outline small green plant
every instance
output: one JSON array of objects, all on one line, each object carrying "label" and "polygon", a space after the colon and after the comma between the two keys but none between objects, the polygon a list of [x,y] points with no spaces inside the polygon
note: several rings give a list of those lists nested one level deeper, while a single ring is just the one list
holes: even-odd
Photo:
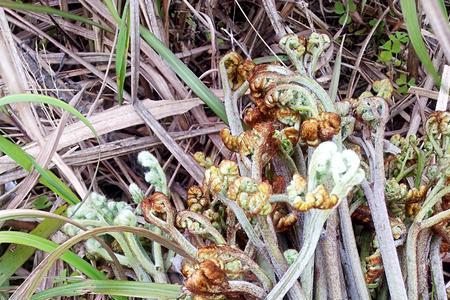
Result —
[{"label": "small green plant", "polygon": [[389,35],[389,40],[384,43],[380,48],[382,50],[379,55],[380,61],[388,64],[392,64],[397,67],[401,65],[402,61],[397,57],[409,41],[408,34],[403,32],[396,32]]},{"label": "small green plant", "polygon": [[35,200],[34,200],[32,204],[35,209],[39,209],[40,210],[48,208],[52,206],[52,202],[49,198],[49,197],[45,195],[41,195]]},{"label": "small green plant", "polygon": [[[347,25],[351,23],[352,19],[348,16],[347,15],[347,8],[345,4],[341,1],[337,1],[334,6],[334,10],[336,14],[340,15],[339,22],[340,25]],[[349,0],[348,3],[348,14],[355,12],[357,8],[356,5],[353,1],[354,0]]]},{"label": "small green plant", "polygon": [[400,74],[400,75],[395,81],[395,82],[398,86],[398,87],[397,91],[402,94],[406,94],[408,92],[409,88],[415,86],[415,79],[416,78],[412,77],[408,80],[408,77],[405,75],[407,74]]}]

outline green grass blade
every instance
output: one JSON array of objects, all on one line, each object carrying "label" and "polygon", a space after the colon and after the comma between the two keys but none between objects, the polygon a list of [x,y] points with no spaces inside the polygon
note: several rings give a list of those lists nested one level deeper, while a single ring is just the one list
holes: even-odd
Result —
[{"label": "green grass blade", "polygon": [[[51,171],[45,170],[36,163],[36,161],[19,147],[0,135],[0,149],[7,155],[17,162],[20,166],[28,171],[34,166],[41,176],[39,181],[60,196],[70,204],[75,204],[79,202],[79,200],[75,194],[56,176]],[[66,103],[58,99],[44,95],[28,94],[16,94],[7,96],[0,99],[0,107],[9,104],[34,102],[58,107],[68,112],[83,122],[94,134],[98,139],[98,136],[94,128],[87,118],[85,117],[73,107]]]},{"label": "green grass blade", "polygon": [[337,98],[338,94],[338,90],[341,71],[342,55],[343,46],[345,39],[345,34],[342,40],[340,48],[335,59],[335,62],[333,70],[332,78],[329,89],[328,93],[330,97],[330,99],[334,102],[339,100]]},{"label": "green grass blade", "polygon": [[[35,251],[35,248],[24,245],[16,245],[13,251],[6,251],[0,258],[0,286],[4,285],[13,274],[32,256]],[[38,236],[42,238],[46,238],[58,230],[62,223],[60,220],[50,219],[45,219],[33,229],[30,233],[35,236]],[[59,214],[64,212],[67,206],[61,206],[53,213]]]},{"label": "green grass blade", "polygon": [[418,19],[417,14],[418,16],[415,0],[400,0],[401,8],[406,25],[410,40],[418,57],[422,63],[426,70],[433,78],[436,84],[440,86],[440,76],[435,68],[429,55],[421,33],[421,28]]},{"label": "green grass blade", "polygon": [[57,107],[62,109],[68,112],[79,119],[93,132],[96,137],[98,136],[94,128],[86,117],[85,117],[78,111],[73,107],[65,102],[55,98],[49,96],[33,94],[13,94],[0,98],[0,106],[11,104],[20,103],[38,103],[45,104]]},{"label": "green grass blade", "polygon": [[438,0],[438,3],[444,16],[448,18],[448,13],[445,5],[444,0]]},{"label": "green grass blade", "polygon": [[218,97],[212,93],[210,89],[204,85],[202,81],[178,58],[168,49],[165,46],[162,42],[147,29],[141,25],[140,31],[142,38],[164,59],[175,72],[192,90],[200,99],[204,101],[209,108],[224,122],[227,123],[227,119],[225,111],[224,105]]},{"label": "green grass blade", "polygon": [[120,22],[120,16],[118,12],[114,2],[111,0],[105,0],[103,1],[106,6],[113,17],[116,21],[116,22]]},{"label": "green grass blade", "polygon": [[252,59],[253,63],[254,63],[257,65],[267,63],[279,62],[280,60],[283,62],[289,63],[289,57],[286,55],[280,55],[276,56],[268,56],[260,57]]},{"label": "green grass blade", "polygon": [[[0,243],[11,243],[29,247],[32,247],[48,253],[54,251],[59,245],[42,237],[32,234],[28,233],[11,231],[0,231]],[[77,255],[72,252],[67,250],[60,258],[67,263],[84,274],[89,278],[102,280],[107,278],[105,274],[99,271],[86,261]],[[119,297],[114,297],[115,299],[120,300],[124,300],[127,298]],[[117,296],[121,296],[118,293]]]},{"label": "green grass blade", "polygon": [[[211,91],[200,79],[175,55],[154,35],[145,27],[141,26],[140,31],[141,36],[147,44],[153,48],[169,65],[172,69],[192,90],[222,121],[228,124],[227,118],[224,105],[220,99],[215,95]],[[121,20],[118,15],[117,10],[112,1],[113,0],[105,0],[104,2],[117,22],[120,23]]]},{"label": "green grass blade", "polygon": [[131,297],[135,297],[157,299],[177,299],[181,291],[181,286],[174,284],[165,284],[142,282],[123,281],[115,280],[87,280],[82,282],[74,283],[46,290],[35,294],[31,299],[36,300],[52,299],[61,296],[72,296],[83,295],[87,293],[111,295],[117,295]]},{"label": "green grass blade", "polygon": [[0,150],[6,155],[15,161],[19,165],[26,170],[30,171],[32,166],[34,166],[36,170],[41,176],[39,179],[39,182],[47,187],[62,198],[68,203],[74,205],[80,201],[77,196],[73,193],[69,187],[65,184],[54,174],[50,170],[45,170],[37,164],[35,160],[20,147],[2,136],[0,136]]},{"label": "green grass blade", "polygon": [[[28,233],[12,231],[0,231],[0,243],[10,243],[28,246],[33,247],[42,251],[51,252],[56,249],[59,245],[56,243],[48,240],[39,236]],[[87,262],[77,255],[70,251],[65,251],[65,253],[60,257],[61,259],[87,276],[94,279],[106,279],[106,275],[99,271]]]},{"label": "green grass blade", "polygon": [[124,11],[119,25],[119,32],[117,40],[116,49],[116,77],[118,89],[118,102],[121,104],[123,101],[124,87],[126,75],[128,52],[130,41],[130,33],[129,10],[128,0],[125,5]]},{"label": "green grass blade", "polygon": [[95,26],[109,32],[114,32],[109,28],[88,18],[80,16],[64,11],[50,7],[42,5],[29,4],[25,3],[8,1],[0,1],[0,7],[12,9],[16,10],[29,11],[39,13],[57,15],[64,18]]}]

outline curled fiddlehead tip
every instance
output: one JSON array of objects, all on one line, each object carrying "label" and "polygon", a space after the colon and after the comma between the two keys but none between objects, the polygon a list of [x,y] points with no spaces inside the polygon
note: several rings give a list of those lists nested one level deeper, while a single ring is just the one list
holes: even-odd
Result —
[{"label": "curled fiddlehead tip", "polygon": [[172,225],[174,224],[175,213],[173,208],[168,198],[164,193],[156,192],[149,197],[144,199],[141,203],[141,209],[144,217],[147,222],[156,226],[164,228],[167,224]]},{"label": "curled fiddlehead tip", "polygon": [[228,280],[242,279],[245,269],[242,262],[238,257],[242,256],[246,256],[238,250],[226,245],[211,245],[199,249],[197,253],[197,263],[193,265],[189,262],[183,261],[182,274],[186,277],[185,286],[188,290],[195,294],[208,296],[226,293],[229,286]]},{"label": "curled fiddlehead tip", "polygon": [[222,128],[220,132],[220,136],[226,148],[233,152],[239,152],[240,150],[240,144],[239,146],[240,141],[239,136],[233,136],[229,128]]},{"label": "curled fiddlehead tip", "polygon": [[322,184],[326,184],[328,187],[331,178],[334,183],[333,192],[340,199],[349,193],[354,186],[362,182],[365,176],[365,174],[361,167],[361,162],[359,156],[352,150],[346,150],[340,151],[335,143],[330,141],[320,143],[312,155],[308,170],[308,182],[315,186]]},{"label": "curled fiddlehead tip", "polygon": [[376,287],[378,286],[384,272],[384,269],[382,263],[381,254],[382,253],[378,250],[371,255],[367,257],[366,258],[366,270],[365,275],[364,273],[366,283],[372,288]]},{"label": "curled fiddlehead tip", "polygon": [[143,200],[145,196],[143,191],[134,183],[131,183],[128,188],[129,191],[133,200],[136,204],[138,204]]},{"label": "curled fiddlehead tip", "polygon": [[297,144],[300,137],[300,133],[296,128],[292,127],[286,127],[281,130],[277,130],[274,135],[276,138],[280,140],[280,144],[281,148],[285,150],[287,153],[291,153],[294,149],[294,148]]},{"label": "curled fiddlehead tip", "polygon": [[217,210],[217,208],[214,208],[216,209],[210,208],[202,212],[202,215],[206,217],[215,229],[219,230],[219,231],[225,228],[225,217],[226,219],[225,211],[224,207],[219,206]]},{"label": "curled fiddlehead tip", "polygon": [[126,209],[122,209],[124,210],[120,210],[116,217],[114,218],[113,223],[116,225],[128,226],[132,226],[133,227],[137,225],[137,218],[135,214],[132,210]]},{"label": "curled fiddlehead tip", "polygon": [[292,212],[287,214],[286,209],[281,209],[277,206],[276,210],[273,212],[273,216],[272,217],[274,226],[276,231],[278,232],[282,232],[287,230],[293,226],[297,221],[298,219],[296,214]]},{"label": "curled fiddlehead tip", "polygon": [[407,229],[403,221],[399,218],[392,218],[392,216],[389,220],[392,233],[395,240],[398,240],[406,235],[407,231]]},{"label": "curled fiddlehead tip", "polygon": [[195,161],[201,166],[205,168],[208,168],[214,165],[213,159],[210,157],[205,155],[205,153],[198,151],[200,152],[195,152],[193,156]]},{"label": "curled fiddlehead tip", "polygon": [[429,187],[430,186],[424,185],[422,185],[418,187],[420,188],[415,188],[415,187],[409,190],[406,196],[406,200],[407,202],[416,203],[424,201],[428,191]]},{"label": "curled fiddlehead tip", "polygon": [[253,215],[266,215],[270,214],[272,210],[272,206],[269,202],[269,198],[272,193],[272,186],[265,182],[260,183],[256,183],[252,178],[246,177],[238,177],[231,183],[228,189],[227,193],[227,197],[231,200],[235,200],[239,206],[245,210],[248,214]]},{"label": "curled fiddlehead tip", "polygon": [[[435,148],[439,147],[441,149],[437,149],[439,153],[446,152],[450,152],[448,148],[448,140],[450,136],[450,113],[441,111],[433,112],[428,118],[426,125],[427,140],[433,142],[431,146]],[[444,145],[443,142],[445,139],[446,143]],[[440,154],[441,157],[444,154]]]},{"label": "curled fiddlehead tip", "polygon": [[189,188],[187,192],[187,197],[186,202],[190,211],[201,213],[202,212],[209,208],[210,202],[208,195],[204,193],[203,189],[199,186],[194,185]]},{"label": "curled fiddlehead tip", "polygon": [[237,70],[237,76],[238,86],[242,85],[248,78],[249,77],[251,72],[255,67],[256,66],[253,62],[253,61],[247,59],[238,65]]},{"label": "curled fiddlehead tip", "polygon": [[320,54],[330,46],[331,41],[328,35],[326,34],[322,34],[315,32],[313,32],[309,37],[307,43],[307,51],[312,54],[316,54],[314,53]]},{"label": "curled fiddlehead tip", "polygon": [[243,120],[245,124],[251,127],[253,127],[258,123],[264,122],[270,120],[270,115],[266,114],[265,114],[257,107],[250,107],[245,110],[243,114]]},{"label": "curled fiddlehead tip", "polygon": [[444,112],[440,111],[442,112],[434,112],[431,117],[434,117],[436,120],[438,124],[438,132],[444,135],[449,135],[450,133],[450,113],[448,112]]},{"label": "curled fiddlehead tip", "polygon": [[231,247],[227,245],[211,245],[199,249],[197,256],[198,261],[211,260],[217,263],[220,267],[225,273],[228,279],[232,280],[240,278],[243,276],[245,269],[243,264],[236,254],[238,253],[243,254],[237,249]]},{"label": "curled fiddlehead tip", "polygon": [[[68,208],[67,213],[74,221],[94,221],[101,224],[107,225],[111,223],[111,222],[117,225],[122,225],[135,226],[137,222],[136,217],[132,208],[127,202],[110,200],[103,196],[97,193],[91,193],[86,199],[84,203],[77,204]],[[71,236],[78,234],[81,230],[77,227],[67,223],[61,228],[65,233]]]},{"label": "curled fiddlehead tip", "polygon": [[357,119],[361,121],[366,123],[373,129],[377,128],[383,116],[383,114],[387,113],[387,105],[385,100],[381,97],[367,97],[361,98],[361,95],[357,106],[355,110]]},{"label": "curled fiddlehead tip", "polygon": [[278,107],[278,108],[274,110],[274,119],[281,123],[289,126],[293,126],[299,123],[300,123],[301,119],[300,114],[292,109],[288,107]]},{"label": "curled fiddlehead tip", "polygon": [[243,60],[242,56],[235,52],[230,52],[222,58],[221,62],[224,66],[226,70],[227,75],[229,84],[232,90],[238,89],[246,80],[252,70],[256,65],[250,60]]},{"label": "curled fiddlehead tip", "polygon": [[[306,181],[300,176],[296,176],[288,187],[289,202],[293,208],[297,210],[302,212],[307,211],[313,208],[320,209],[330,209],[334,207],[339,201],[338,195],[330,194],[327,190],[324,185],[320,185],[316,187],[313,191],[305,193]],[[296,184],[297,188],[293,188]]]},{"label": "curled fiddlehead tip", "polygon": [[266,164],[276,152],[278,148],[278,140],[273,137],[275,130],[273,125],[271,122],[257,123],[253,129],[245,131],[238,136],[233,136],[228,128],[222,129],[220,133],[223,143],[230,151],[237,152],[244,156],[251,155],[258,153],[260,159]]},{"label": "curled fiddlehead tip", "polygon": [[289,55],[290,54],[295,55],[296,60],[297,59],[301,59],[306,50],[306,41],[305,37],[302,37],[295,34],[288,34],[280,39],[279,44],[280,48]]},{"label": "curled fiddlehead tip", "polygon": [[210,260],[206,260],[194,266],[192,270],[186,270],[189,268],[184,268],[186,275],[188,275],[184,285],[188,290],[194,294],[207,295],[212,294],[216,294],[221,293],[229,289],[229,285],[226,274],[214,261]]},{"label": "curled fiddlehead tip", "polygon": [[[366,282],[369,286],[369,288],[377,288],[383,275],[384,269],[380,249],[378,249],[378,244],[376,239],[374,239],[373,244],[376,249],[374,253],[369,256],[365,258],[366,262],[366,269],[364,274]],[[398,218],[389,218],[391,228],[394,239],[397,240],[402,238],[406,235],[407,231],[406,227],[402,220]]]},{"label": "curled fiddlehead tip", "polygon": [[408,193],[408,189],[406,185],[402,183],[398,183],[398,182],[394,177],[386,181],[385,191],[385,195],[388,202],[394,201],[399,202],[399,201],[404,203],[406,199]]},{"label": "curled fiddlehead tip", "polygon": [[218,167],[212,166],[205,171],[205,175],[203,183],[203,190],[208,191],[213,194],[216,194],[220,192],[226,192],[228,186],[233,180],[239,176],[239,172],[238,167],[236,162],[228,160],[223,160]]},{"label": "curled fiddlehead tip", "polygon": [[292,179],[288,186],[287,187],[287,191],[289,196],[294,197],[298,195],[301,195],[305,193],[307,187],[307,183],[305,179],[305,178],[298,174],[294,174]]},{"label": "curled fiddlehead tip", "polygon": [[306,142],[308,145],[313,147],[318,145],[320,143],[319,136],[319,122],[318,120],[314,118],[310,118],[310,119],[304,121],[301,125],[300,134],[301,140]]},{"label": "curled fiddlehead tip", "polygon": [[284,256],[288,264],[289,265],[293,264],[293,263],[297,258],[299,254],[299,252],[295,249],[287,249],[287,250],[283,252],[283,256]]},{"label": "curled fiddlehead tip", "polygon": [[313,32],[308,39],[307,46],[307,50],[311,55],[311,61],[308,67],[309,74],[312,78],[313,73],[316,71],[317,66],[317,62],[322,54],[326,49],[328,49],[331,44],[331,41],[329,36],[325,34],[320,34],[316,32]]},{"label": "curled fiddlehead tip", "polygon": [[149,184],[153,185],[157,192],[163,192],[164,194],[168,194],[168,190],[166,176],[157,159],[149,151],[143,151],[138,154],[138,162],[144,167],[150,169],[145,174],[145,179]]},{"label": "curled fiddlehead tip", "polygon": [[323,112],[316,118],[311,118],[306,120],[301,124],[300,135],[301,139],[305,142],[310,146],[316,146],[320,143],[326,141],[331,140],[333,136],[339,132],[341,123],[341,119],[339,115],[335,113],[329,112]]},{"label": "curled fiddlehead tip", "polygon": [[288,69],[284,70],[283,67],[276,66],[267,64],[263,64],[255,67],[249,75],[248,79],[249,83],[249,87],[251,92],[251,98],[257,105],[258,103],[257,99],[264,99],[265,94],[268,90],[276,85],[276,82],[281,81],[286,75],[290,73]]},{"label": "curled fiddlehead tip", "polygon": [[334,207],[339,201],[339,199],[337,195],[332,194],[330,195],[328,191],[326,189],[324,185],[320,185],[310,193],[307,193],[305,197],[306,201],[312,201],[314,198],[314,208],[323,209],[330,209]]},{"label": "curled fiddlehead tip", "polygon": [[141,151],[138,155],[137,159],[138,161],[143,167],[152,168],[158,165],[159,165],[159,163],[157,159],[151,153],[147,151]]}]

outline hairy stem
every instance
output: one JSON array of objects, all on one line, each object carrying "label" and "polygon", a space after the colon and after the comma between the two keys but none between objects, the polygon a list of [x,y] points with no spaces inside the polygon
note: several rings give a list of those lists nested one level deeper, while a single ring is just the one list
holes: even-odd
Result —
[{"label": "hairy stem", "polygon": [[384,160],[383,145],[385,126],[388,116],[388,111],[383,98],[374,97],[373,103],[377,106],[377,101],[381,106],[381,111],[374,135],[374,161],[373,188],[371,188],[365,179],[362,184],[370,209],[385,269],[386,278],[388,283],[390,294],[393,299],[407,299],[406,289],[404,284],[399,261],[396,250],[392,234],[386,205],[384,192],[385,186],[385,179]]},{"label": "hairy stem", "polygon": [[348,205],[347,199],[343,199],[338,209],[339,213],[340,226],[343,246],[348,256],[349,267],[351,271],[353,280],[355,284],[360,299],[369,300],[370,298],[368,290],[366,286],[363,272],[360,263],[360,256],[359,256],[354,233]]},{"label": "hairy stem", "polygon": [[434,237],[431,244],[430,255],[431,253],[431,270],[434,287],[435,294],[434,295],[435,299],[439,300],[443,300],[447,299],[447,294],[444,279],[442,262],[440,254],[440,250],[441,238],[439,237]]}]

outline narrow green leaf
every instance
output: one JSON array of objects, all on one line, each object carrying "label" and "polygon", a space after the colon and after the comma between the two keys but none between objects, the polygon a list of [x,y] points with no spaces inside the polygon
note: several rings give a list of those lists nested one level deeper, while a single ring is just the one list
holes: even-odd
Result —
[{"label": "narrow green leaf", "polygon": [[38,210],[42,210],[48,208],[52,206],[52,203],[47,195],[40,195],[39,197],[32,202],[33,207]]},{"label": "narrow green leaf", "polygon": [[[35,251],[35,247],[31,247],[21,244],[15,246],[14,251],[6,251],[0,258],[0,286],[4,285],[13,274],[32,256]],[[62,223],[60,220],[50,219],[45,219],[33,229],[30,233],[31,235],[40,237],[45,240],[49,236],[58,230]],[[62,206],[56,209],[54,213],[58,214],[62,214],[65,210],[67,206]]]},{"label": "narrow green leaf", "polygon": [[93,132],[96,137],[98,136],[94,128],[86,117],[85,117],[78,111],[75,108],[61,100],[48,96],[44,95],[32,94],[13,94],[0,98],[0,106],[11,104],[20,103],[38,103],[45,104],[53,106],[58,107],[68,112],[79,119]]},{"label": "narrow green leaf", "polygon": [[177,74],[192,90],[200,99],[204,101],[207,105],[223,122],[228,123],[224,105],[220,99],[215,95],[211,91],[200,79],[178,58],[168,49],[165,46],[162,42],[147,29],[141,25],[140,32],[142,37],[169,65]]},{"label": "narrow green leaf", "polygon": [[[56,243],[36,235],[28,233],[11,231],[0,231],[0,243],[11,243],[35,248],[45,252],[49,253],[55,250],[59,245]],[[70,251],[65,251],[63,255],[60,258],[67,263],[84,274],[88,277],[94,279],[105,279],[107,278],[105,274],[99,271],[90,264],[77,255]],[[7,257],[9,261],[17,259],[12,253],[12,257]],[[124,300],[124,298],[117,297],[116,299]],[[0,274],[3,275],[3,270]],[[61,221],[55,221],[59,223]],[[3,276],[0,278],[3,280]],[[119,296],[121,294],[116,294]]]},{"label": "narrow green leaf", "polygon": [[181,286],[174,284],[166,284],[142,282],[123,281],[115,280],[87,280],[82,282],[74,283],[46,290],[35,294],[31,299],[34,300],[38,300],[51,299],[62,296],[72,296],[83,295],[87,293],[113,295],[117,295],[131,297],[135,297],[157,299],[177,299],[181,291]]},{"label": "narrow green leaf", "polygon": [[281,60],[283,62],[290,62],[289,57],[286,55],[279,55],[275,56],[265,56],[252,59],[253,63],[257,64],[255,65],[267,63],[277,62]]},{"label": "narrow green leaf", "polygon": [[440,86],[440,76],[434,66],[429,55],[421,33],[421,28],[418,19],[418,15],[415,0],[400,0],[401,8],[406,25],[410,40],[418,57],[424,66],[427,71],[433,78],[436,84]]},{"label": "narrow green leaf", "polygon": [[123,102],[124,84],[125,84],[127,64],[128,52],[130,40],[130,34],[129,9],[128,0],[125,5],[124,11],[119,25],[119,32],[116,45],[116,77],[118,88],[118,100],[120,104]]},{"label": "narrow green leaf", "polygon": [[112,15],[114,19],[118,22],[120,22],[120,16],[118,12],[114,2],[111,0],[105,0],[103,1]]},{"label": "narrow green leaf", "polygon": [[39,182],[46,186],[56,194],[62,198],[68,203],[73,205],[79,202],[78,197],[55,175],[49,170],[45,170],[37,164],[35,160],[20,147],[2,136],[0,136],[0,150],[6,155],[15,161],[19,165],[26,170],[30,171],[32,166],[34,166],[36,170],[41,176],[39,179]]},{"label": "narrow green leaf", "polygon": [[445,4],[444,0],[438,0],[439,5],[444,16],[448,19],[448,14]]},{"label": "narrow green leaf", "polygon": [[[227,118],[224,106],[221,100],[215,95],[211,91],[187,66],[154,35],[145,27],[141,26],[140,29],[140,34],[144,41],[156,51],[169,65],[172,69],[192,90],[224,123],[228,124]],[[108,8],[113,16],[116,20],[119,24],[121,20],[113,3],[112,0],[104,0],[105,4]]]},{"label": "narrow green leaf", "polygon": [[[41,176],[39,181],[60,196],[70,204],[75,204],[79,202],[77,196],[55,175],[51,171],[45,170],[35,162],[36,161],[18,146],[13,143],[2,136],[0,136],[0,147],[3,152],[14,160],[23,168],[29,171],[32,165]],[[87,118],[85,117],[73,107],[66,103],[58,99],[44,95],[28,94],[16,94],[7,96],[0,99],[0,107],[8,104],[33,102],[56,106],[68,112],[82,121],[94,134],[98,139],[98,136],[94,128]]]},{"label": "narrow green leaf", "polygon": [[342,40],[341,45],[338,52],[337,53],[334,66],[333,69],[332,79],[330,85],[328,93],[332,102],[337,101],[340,76],[341,72],[342,54],[343,47],[345,40],[345,34]]},{"label": "narrow green leaf", "polygon": [[[49,253],[56,249],[59,245],[57,243],[53,242],[41,237],[28,233],[12,231],[0,231],[0,243],[10,243],[29,246]],[[66,251],[60,258],[64,261],[80,271],[87,276],[91,278],[98,279],[106,279],[105,273],[104,274],[93,267],[87,262],[77,255],[70,251]]]},{"label": "narrow green leaf", "polygon": [[42,5],[30,4],[20,2],[4,1],[0,1],[0,7],[2,7],[17,10],[29,11],[37,13],[49,14],[56,15],[60,16],[64,18],[92,25],[102,29],[109,32],[114,32],[109,28],[88,18],[80,16],[64,11],[60,10],[50,7]]}]

